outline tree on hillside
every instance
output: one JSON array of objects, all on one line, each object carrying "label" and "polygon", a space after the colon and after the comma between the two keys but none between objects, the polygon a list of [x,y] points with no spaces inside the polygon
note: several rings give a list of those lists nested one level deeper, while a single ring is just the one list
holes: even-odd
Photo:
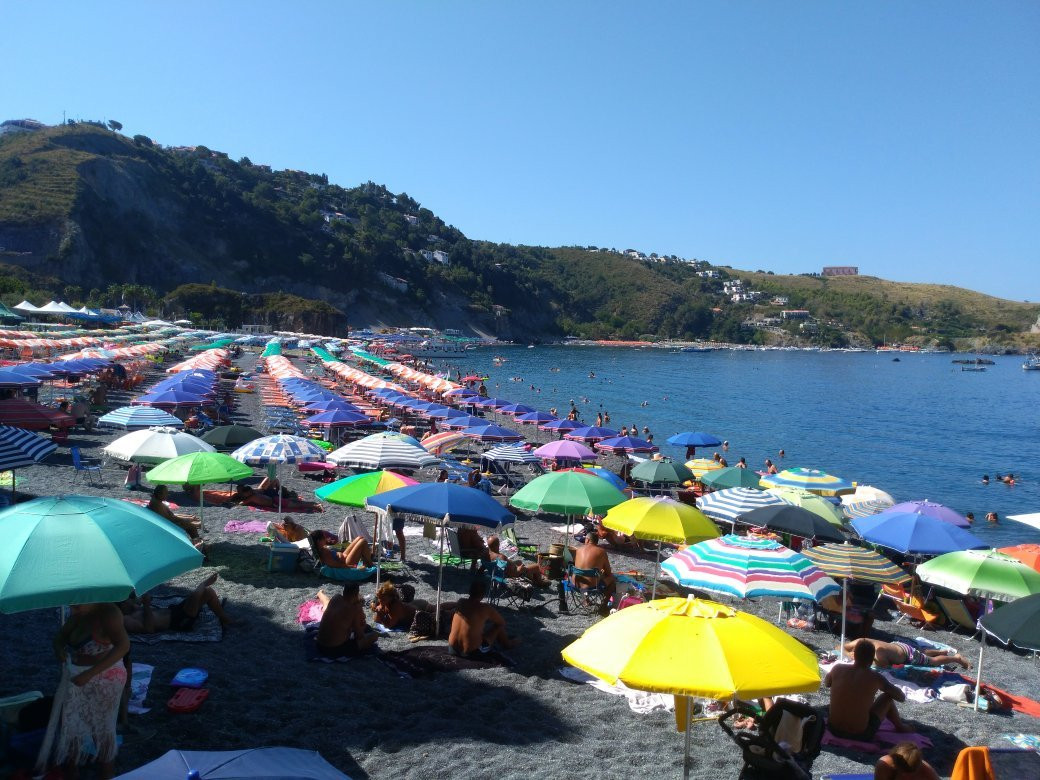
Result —
[{"label": "tree on hillside", "polygon": [[109,120],[107,124],[110,129],[117,132],[123,130],[123,125],[119,122],[115,120]]}]

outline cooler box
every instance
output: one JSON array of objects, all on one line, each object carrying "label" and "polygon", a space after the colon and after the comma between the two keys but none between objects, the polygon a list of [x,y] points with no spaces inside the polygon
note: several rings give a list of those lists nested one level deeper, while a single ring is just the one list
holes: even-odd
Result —
[{"label": "cooler box", "polygon": [[268,571],[275,572],[296,572],[298,560],[302,549],[295,544],[274,542],[271,546],[268,564]]}]

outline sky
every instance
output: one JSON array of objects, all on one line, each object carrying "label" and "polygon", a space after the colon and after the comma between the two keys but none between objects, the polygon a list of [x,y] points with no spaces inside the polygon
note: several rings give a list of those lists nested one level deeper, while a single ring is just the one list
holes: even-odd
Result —
[{"label": "sky", "polygon": [[1040,301],[1040,3],[1026,2],[681,2],[319,2],[1,2],[0,119],[117,119],[127,134],[144,134],[165,145],[203,145],[260,163],[327,174],[332,182],[348,187],[370,180],[409,195],[472,238],[535,245],[592,245],[679,255],[748,270],[801,273],[841,264],[892,280],[953,284],[1016,300]]}]

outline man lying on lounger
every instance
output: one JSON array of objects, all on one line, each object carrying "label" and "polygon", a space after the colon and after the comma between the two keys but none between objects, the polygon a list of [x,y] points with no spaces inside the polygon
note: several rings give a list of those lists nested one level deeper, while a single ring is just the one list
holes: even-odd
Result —
[{"label": "man lying on lounger", "polygon": [[495,608],[481,601],[486,594],[486,586],[483,580],[474,580],[470,586],[469,597],[458,601],[452,621],[448,643],[450,653],[465,657],[479,657],[483,648],[490,649],[496,644],[503,649],[509,649],[519,644],[519,640],[511,639],[506,632],[505,621]]},{"label": "man lying on lounger", "polygon": [[873,663],[880,668],[888,668],[894,665],[908,665],[930,667],[941,666],[950,663],[957,664],[966,669],[970,667],[970,663],[961,655],[947,651],[930,649],[921,650],[911,644],[900,641],[887,642],[874,639],[864,639],[846,643],[844,647],[845,653],[853,653],[857,644],[861,642],[868,642],[873,648]]},{"label": "man lying on lounger", "polygon": [[356,656],[369,649],[376,643],[379,634],[365,633],[368,629],[357,583],[347,583],[343,588],[342,594],[330,597],[322,591],[318,591],[317,598],[325,607],[317,634],[316,641],[319,653],[328,658],[337,658],[345,656]]},{"label": "man lying on lounger", "polygon": [[224,627],[241,624],[245,621],[230,618],[212,586],[219,576],[215,573],[200,583],[194,591],[182,600],[166,608],[151,608],[151,596],[145,595],[139,599],[133,596],[120,603],[125,628],[128,633],[147,634],[166,632],[192,632],[203,606],[209,606]]}]

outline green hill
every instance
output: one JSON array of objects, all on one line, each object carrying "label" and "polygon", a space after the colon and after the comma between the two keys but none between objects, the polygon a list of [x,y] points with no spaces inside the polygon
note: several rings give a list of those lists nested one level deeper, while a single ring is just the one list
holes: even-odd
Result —
[{"label": "green hill", "polygon": [[[718,279],[699,276],[708,266],[580,248],[542,248],[473,241],[407,195],[370,182],[353,188],[338,187],[323,175],[289,170],[277,171],[203,147],[163,148],[144,136],[125,137],[96,123],[81,122],[0,137],[0,299],[10,304],[23,297],[57,297],[77,305],[114,305],[124,300],[169,315],[183,313],[221,328],[250,323],[341,334],[347,324],[426,325],[466,329],[526,340],[563,337],[710,339],[733,341],[806,340],[834,344],[916,338],[923,342],[980,337],[1012,344],[1040,313],[1040,306],[1003,301],[956,288],[897,284],[867,277],[824,279],[718,270]],[[780,309],[763,301],[735,304],[722,292],[725,280],[743,278],[753,290],[790,297],[790,308],[808,308],[816,320],[811,326],[758,327]]]}]

